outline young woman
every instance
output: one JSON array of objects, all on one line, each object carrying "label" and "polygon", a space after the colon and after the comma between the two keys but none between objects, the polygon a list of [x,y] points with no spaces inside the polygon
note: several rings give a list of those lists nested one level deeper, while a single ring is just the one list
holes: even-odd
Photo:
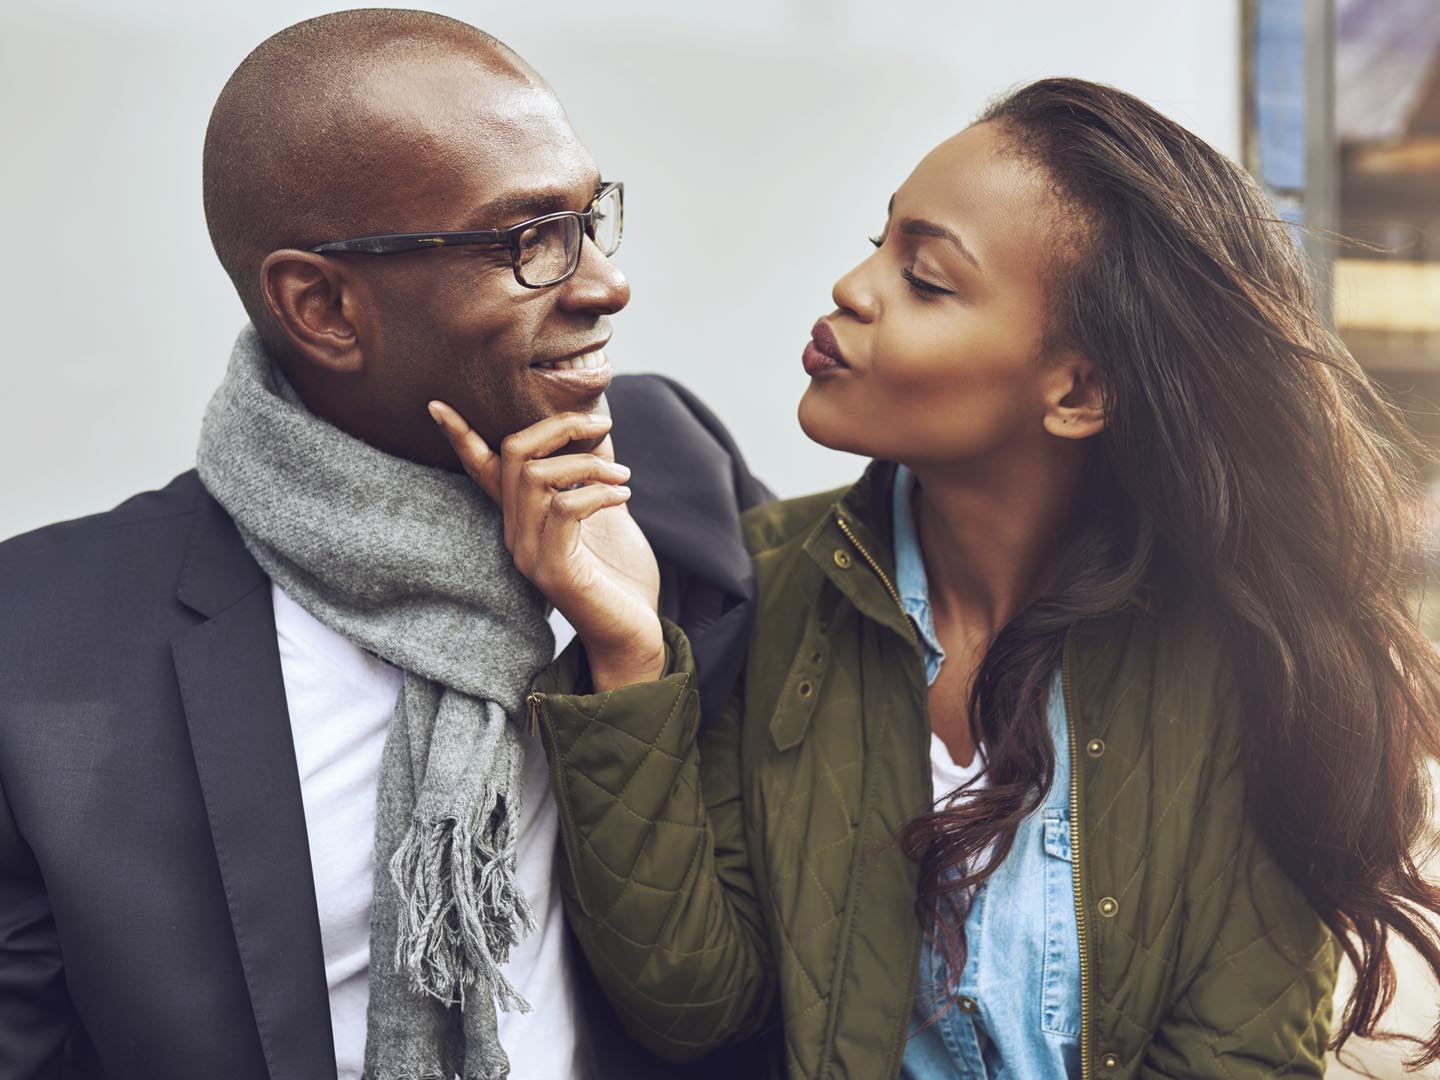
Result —
[{"label": "young woman", "polygon": [[[687,641],[654,615],[654,559],[622,508],[625,472],[604,453],[555,452],[604,435],[605,421],[573,415],[538,424],[493,455],[449,409],[435,412],[474,477],[503,502],[514,559],[576,627],[583,645],[542,678],[530,702],[548,750],[570,872],[569,909],[593,966],[633,1035],[676,1060],[767,1030],[776,1034],[776,1074],[865,1078],[1320,1075],[1326,1043],[1373,1031],[1395,985],[1385,945],[1398,934],[1440,973],[1440,946],[1424,918],[1440,909],[1440,894],[1416,872],[1429,804],[1425,761],[1440,752],[1440,661],[1413,623],[1405,580],[1415,557],[1413,446],[1399,420],[1316,316],[1292,237],[1242,170],[1135,98],[1093,83],[1047,79],[1016,92],[925,158],[894,195],[874,253],[839,281],[803,359],[812,378],[799,417],[810,438],[876,459],[850,491],[764,506],[747,519],[760,597],[748,668],[728,710],[701,725]],[[1330,1000],[1341,950],[1359,977],[1335,1024]],[[1440,1029],[1415,1056],[1440,1058]]]}]

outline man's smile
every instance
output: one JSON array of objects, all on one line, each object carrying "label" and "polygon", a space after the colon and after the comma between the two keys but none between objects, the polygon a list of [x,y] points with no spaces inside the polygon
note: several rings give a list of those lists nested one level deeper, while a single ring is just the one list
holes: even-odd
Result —
[{"label": "man's smile", "polygon": [[559,371],[574,370],[595,370],[608,366],[602,345],[580,354],[549,361],[537,362],[531,366],[545,370],[555,370]]},{"label": "man's smile", "polygon": [[601,345],[579,354],[533,364],[530,369],[537,377],[554,386],[565,394],[580,398],[589,398],[604,393],[613,379],[614,372]]}]

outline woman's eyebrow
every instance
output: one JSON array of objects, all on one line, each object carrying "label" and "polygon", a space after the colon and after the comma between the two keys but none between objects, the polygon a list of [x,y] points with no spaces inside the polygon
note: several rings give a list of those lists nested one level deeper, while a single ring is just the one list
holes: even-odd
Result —
[{"label": "woman's eyebrow", "polygon": [[900,221],[901,234],[941,238],[950,242],[969,263],[978,271],[983,272],[979,262],[957,233],[943,225],[923,219],[907,218]]}]

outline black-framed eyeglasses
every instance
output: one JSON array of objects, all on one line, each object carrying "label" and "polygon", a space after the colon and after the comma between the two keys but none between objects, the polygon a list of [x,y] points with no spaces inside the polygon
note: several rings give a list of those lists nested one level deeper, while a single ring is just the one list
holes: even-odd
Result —
[{"label": "black-framed eyeglasses", "polygon": [[574,274],[579,265],[584,236],[589,236],[606,258],[618,249],[623,229],[623,182],[603,182],[589,208],[585,212],[561,211],[533,218],[503,229],[379,235],[325,243],[307,249],[315,254],[348,253],[383,255],[469,245],[502,246],[508,248],[516,281],[525,288],[537,289],[561,283]]}]

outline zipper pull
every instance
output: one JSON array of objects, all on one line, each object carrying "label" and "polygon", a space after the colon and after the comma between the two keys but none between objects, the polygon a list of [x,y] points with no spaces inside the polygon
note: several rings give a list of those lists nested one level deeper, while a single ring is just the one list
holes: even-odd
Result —
[{"label": "zipper pull", "polygon": [[529,717],[529,732],[532,737],[538,734],[539,728],[540,699],[538,692],[532,692],[527,697],[527,701]]}]

